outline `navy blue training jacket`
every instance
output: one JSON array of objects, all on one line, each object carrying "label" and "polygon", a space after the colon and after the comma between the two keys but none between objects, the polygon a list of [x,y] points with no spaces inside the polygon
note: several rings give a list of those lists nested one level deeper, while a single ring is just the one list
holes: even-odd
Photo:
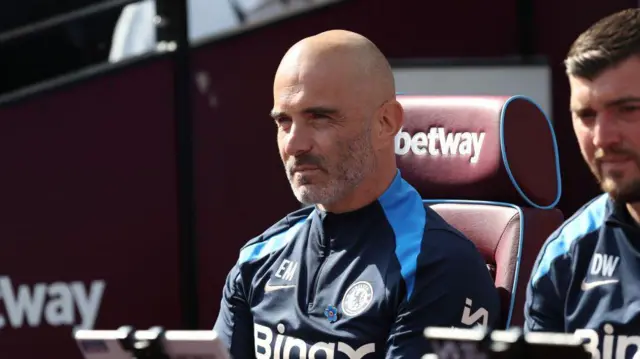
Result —
[{"label": "navy blue training jacket", "polygon": [[242,248],[237,262],[228,275],[219,314],[214,328],[229,348],[234,359],[255,358],[366,358],[418,358],[431,350],[422,333],[427,326],[472,327],[478,324],[493,326],[499,316],[499,297],[484,261],[474,244],[450,226],[432,210],[425,206],[416,190],[403,180],[399,172],[392,184],[378,200],[361,209],[345,214],[324,213],[313,207],[304,208],[287,216]]},{"label": "navy blue training jacket", "polygon": [[596,359],[613,359],[640,358],[640,266],[640,230],[623,205],[616,205],[606,193],[595,198],[580,209],[549,237],[538,256],[528,288],[525,308],[526,330],[575,333],[586,339],[586,346]]}]

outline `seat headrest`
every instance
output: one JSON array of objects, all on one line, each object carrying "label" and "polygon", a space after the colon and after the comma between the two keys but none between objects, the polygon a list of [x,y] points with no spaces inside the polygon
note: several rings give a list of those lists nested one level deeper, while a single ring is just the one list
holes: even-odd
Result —
[{"label": "seat headrest", "polygon": [[402,95],[397,97],[405,112],[404,126],[396,136],[395,149],[399,168],[405,179],[416,188],[424,199],[448,199],[498,201],[524,206],[546,209],[555,207],[561,195],[560,171],[556,139],[551,123],[536,103],[524,96],[412,96]]}]

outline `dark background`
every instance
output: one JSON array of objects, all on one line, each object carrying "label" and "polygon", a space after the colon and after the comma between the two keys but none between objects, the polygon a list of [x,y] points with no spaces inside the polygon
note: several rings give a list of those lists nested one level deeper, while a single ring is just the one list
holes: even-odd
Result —
[{"label": "dark background", "polygon": [[[574,38],[596,20],[612,12],[638,5],[632,0],[587,1],[515,0],[401,1],[349,0],[329,7],[240,34],[194,46],[190,51],[190,111],[193,116],[193,180],[185,184],[177,163],[180,156],[176,135],[182,121],[173,89],[175,68],[172,55],[154,55],[122,64],[104,66],[119,9],[21,41],[0,44],[1,91],[6,95],[0,101],[0,163],[3,175],[0,179],[0,275],[9,275],[15,285],[41,282],[106,280],[107,285],[96,327],[103,329],[130,323],[145,328],[153,324],[176,328],[211,328],[217,313],[224,279],[241,245],[297,206],[277,156],[275,129],[267,115],[271,105],[271,81],[280,57],[291,44],[306,36],[334,27],[358,31],[375,42],[390,59],[417,59],[446,57],[491,58],[520,57],[525,63],[530,56],[543,57],[553,69],[553,119],[559,146],[564,191],[559,207],[568,216],[599,191],[579,154],[570,123],[568,108],[568,88],[561,61]],[[0,352],[17,359],[49,356],[54,352],[65,358],[79,358],[68,327],[3,328]],[[90,4],[92,1],[28,1],[13,2],[13,9],[0,11],[0,25],[6,30]],[[187,277],[195,285],[185,286],[182,227],[194,224],[196,277]],[[195,74],[210,78],[211,87],[204,94],[195,87]],[[192,190],[195,201],[192,208],[180,198]],[[78,70],[89,67],[88,74],[78,75]],[[185,213],[194,221],[184,224]]]}]

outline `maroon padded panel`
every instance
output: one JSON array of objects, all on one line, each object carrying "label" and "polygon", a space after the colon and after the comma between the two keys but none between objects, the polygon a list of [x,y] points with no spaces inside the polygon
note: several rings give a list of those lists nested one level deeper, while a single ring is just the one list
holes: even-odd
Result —
[{"label": "maroon padded panel", "polygon": [[[510,325],[522,326],[523,322],[523,308],[527,282],[537,254],[550,233],[561,224],[564,218],[559,210],[545,210],[514,207],[481,203],[437,203],[430,206],[449,223],[469,238],[483,255],[494,276],[495,285],[499,292],[501,300],[502,327],[506,326],[509,315],[514,289],[514,278],[516,283],[515,294],[515,302]],[[521,259],[518,264],[519,245],[522,245]],[[524,236],[520,237],[520,229],[524,222]],[[525,218],[521,219],[521,211]]]},{"label": "maroon padded panel", "polygon": [[531,102],[522,100],[516,100],[509,103],[504,110],[505,114],[503,119],[505,148],[507,162],[515,181],[524,193],[534,203],[546,206],[552,204],[558,194],[559,186],[556,175],[559,165],[556,161],[556,149],[550,126],[537,106]]},{"label": "maroon padded panel", "polygon": [[[396,150],[398,165],[405,179],[415,187],[424,198],[437,199],[493,200],[534,207],[552,206],[559,196],[559,184],[557,180],[557,160],[552,129],[545,116],[534,103],[523,97],[491,96],[398,96],[405,110],[405,120],[403,128],[396,137]],[[504,138],[504,157],[501,147],[501,138]],[[511,170],[513,179],[508,175]]]},{"label": "maroon padded panel", "polygon": [[520,223],[519,211],[515,208],[480,204],[455,204],[443,203],[430,206],[449,223],[465,235],[474,243],[489,265],[495,265],[495,284],[501,298],[501,321],[505,323],[508,316],[511,302],[511,296],[517,264],[518,247],[520,243],[519,231]]},{"label": "maroon padded panel", "polygon": [[[176,188],[175,143],[172,61],[168,58],[139,64],[39,93],[0,107],[0,161],[2,167],[0,231],[0,357],[7,359],[53,358],[58,359],[83,359],[72,337],[72,328],[83,323],[90,329],[115,329],[123,325],[145,328],[156,325],[168,328],[179,328],[183,325],[181,303],[181,274],[179,270],[179,237]],[[84,318],[95,318],[85,323]]]},{"label": "maroon padded panel", "polygon": [[565,218],[562,212],[557,209],[547,210],[543,210],[528,208],[521,208],[525,219],[524,224],[525,232],[518,276],[518,280],[515,295],[515,304],[512,316],[511,326],[517,326],[522,327],[524,324],[524,313],[523,313],[526,295],[526,290],[532,269],[538,254],[544,243],[551,233],[561,226]]}]

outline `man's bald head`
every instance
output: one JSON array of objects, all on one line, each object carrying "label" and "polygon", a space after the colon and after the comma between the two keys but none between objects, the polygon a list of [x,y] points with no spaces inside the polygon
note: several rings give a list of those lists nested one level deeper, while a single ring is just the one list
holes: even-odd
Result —
[{"label": "man's bald head", "polygon": [[362,35],[353,32],[342,30],[330,30],[301,40],[290,48],[283,58],[277,71],[274,86],[280,84],[293,76],[301,80],[321,80],[326,87],[342,88],[349,91],[358,98],[357,101],[363,101],[362,105],[379,106],[382,102],[395,98],[395,85],[392,70],[386,58],[375,44]]},{"label": "man's bald head", "polygon": [[403,115],[402,107],[395,98],[394,78],[386,58],[372,42],[357,33],[340,30],[332,30],[304,39],[290,48],[280,63],[274,81],[274,104],[272,115],[278,128],[278,148],[295,195],[301,202],[321,204],[325,210],[341,212],[358,208],[383,192],[396,174],[394,143],[395,136],[402,125]]}]

